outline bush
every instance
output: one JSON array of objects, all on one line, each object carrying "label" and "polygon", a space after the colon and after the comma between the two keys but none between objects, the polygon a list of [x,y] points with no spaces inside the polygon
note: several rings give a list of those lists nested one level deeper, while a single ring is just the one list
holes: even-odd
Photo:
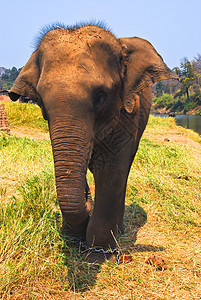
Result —
[{"label": "bush", "polygon": [[155,97],[153,100],[153,101],[157,106],[157,108],[161,108],[166,107],[167,109],[171,107],[175,101],[175,100],[171,95],[167,94],[163,94],[161,97],[157,98]]},{"label": "bush", "polygon": [[197,90],[194,94],[190,95],[190,101],[191,101],[198,105],[201,105],[201,91],[199,90]]},{"label": "bush", "polygon": [[179,92],[174,98],[170,95],[168,94],[164,94],[160,97],[159,98],[155,97],[153,100],[154,106],[154,110],[160,109],[164,108],[169,111],[180,112],[187,112],[191,110],[196,108],[197,106],[201,105],[201,91],[197,90],[196,92],[190,95],[190,101],[187,101],[187,97],[183,95],[179,95]]}]

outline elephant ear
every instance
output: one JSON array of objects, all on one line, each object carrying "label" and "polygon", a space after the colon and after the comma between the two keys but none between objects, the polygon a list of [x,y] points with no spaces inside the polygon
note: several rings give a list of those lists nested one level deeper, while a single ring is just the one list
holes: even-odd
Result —
[{"label": "elephant ear", "polygon": [[130,38],[123,38],[119,39],[122,46],[123,54],[124,52],[123,75],[122,74],[124,84],[122,98],[123,105],[127,112],[132,113],[135,106],[135,102],[144,89],[151,86],[154,83],[161,80],[173,78],[178,80],[178,76],[167,67],[162,58],[148,41],[137,37]]},{"label": "elephant ear", "polygon": [[39,101],[40,103],[40,97],[36,90],[36,88],[40,75],[39,67],[38,62],[38,56],[37,49],[31,56],[30,58],[24,67],[23,67],[14,83],[14,84],[9,92],[9,97],[14,101],[18,100],[21,96],[25,96],[32,100],[33,100],[38,103]]},{"label": "elephant ear", "polygon": [[10,99],[14,101],[18,100],[21,96],[25,96],[37,103],[41,108],[44,119],[48,120],[48,116],[47,115],[42,101],[40,96],[37,91],[37,86],[40,76],[40,72],[38,56],[38,50],[36,50],[31,56],[30,58],[24,67],[23,67],[14,83],[14,84],[8,94],[9,94]]}]

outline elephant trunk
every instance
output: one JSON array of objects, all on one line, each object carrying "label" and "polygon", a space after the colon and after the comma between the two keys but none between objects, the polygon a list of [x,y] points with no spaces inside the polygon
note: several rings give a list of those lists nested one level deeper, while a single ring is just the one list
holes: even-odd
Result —
[{"label": "elephant trunk", "polygon": [[90,132],[92,130],[86,130],[86,120],[84,123],[79,120],[71,117],[71,120],[60,116],[59,119],[53,120],[50,117],[49,122],[50,136],[52,145],[54,160],[57,194],[59,203],[63,216],[64,221],[69,225],[80,224],[86,221],[89,217],[89,213],[91,209],[91,197],[86,179],[86,174],[92,146],[92,138]]}]

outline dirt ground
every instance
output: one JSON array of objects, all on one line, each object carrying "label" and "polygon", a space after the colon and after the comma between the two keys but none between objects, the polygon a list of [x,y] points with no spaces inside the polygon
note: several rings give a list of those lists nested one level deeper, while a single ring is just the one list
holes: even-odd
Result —
[{"label": "dirt ground", "polygon": [[149,136],[149,138],[154,138],[152,139],[160,141],[165,142],[172,142],[177,143],[182,145],[186,145],[192,147],[197,150],[201,155],[201,145],[200,143],[193,140],[187,136],[182,134],[179,130],[174,128],[175,129],[173,129],[167,133],[158,135],[154,134],[153,135],[148,132],[145,132],[143,135],[144,137]]},{"label": "dirt ground", "polygon": [[[142,135],[145,137],[148,136],[156,140],[167,142],[174,142],[180,144],[187,145],[191,146],[195,148],[199,151],[201,151],[201,144],[182,134],[179,130],[174,128],[175,129],[173,129],[167,133],[158,135],[155,134],[151,135],[150,132],[146,132]],[[31,129],[20,127],[22,128],[11,128],[10,133],[11,134],[16,136],[29,138],[35,140],[46,140],[50,139],[49,132],[41,132],[40,130],[36,129]]]},{"label": "dirt ground", "polygon": [[34,140],[46,140],[50,139],[49,132],[42,132],[36,129],[31,129],[25,128],[21,127],[23,128],[11,128],[10,133],[11,135],[15,135],[19,137],[25,137]]}]

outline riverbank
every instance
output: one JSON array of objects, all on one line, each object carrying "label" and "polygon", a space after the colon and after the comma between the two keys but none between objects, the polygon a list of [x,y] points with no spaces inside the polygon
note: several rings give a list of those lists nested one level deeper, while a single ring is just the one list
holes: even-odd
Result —
[{"label": "riverbank", "polygon": [[158,97],[153,98],[152,109],[151,108],[152,113],[157,114],[168,114],[172,112],[174,112],[177,114],[199,115],[201,115],[201,106],[200,93],[196,98],[195,95],[191,97],[189,101],[188,102],[186,98],[175,98],[169,94],[163,94],[162,96],[157,98]]},{"label": "riverbank", "polygon": [[[166,108],[166,107],[158,109],[153,105],[151,111],[152,114],[165,114],[169,115],[172,111],[173,112],[177,115],[181,115],[184,114],[184,110],[179,111],[171,109]],[[195,107],[195,108],[185,112],[186,115],[197,115],[201,116],[201,106],[199,106]]]},{"label": "riverbank", "polygon": [[[39,120],[37,129],[33,119],[26,118],[20,125],[18,113],[12,113],[12,106],[8,115],[8,121],[12,119],[11,130],[14,134],[2,133],[0,137],[0,224],[0,242],[1,246],[0,255],[0,294],[3,299],[91,299],[162,299],[166,300],[181,299],[200,299],[201,256],[201,138],[194,132],[177,126],[173,118],[157,118],[150,116],[149,122],[141,140],[140,145],[129,175],[126,197],[126,207],[124,220],[125,228],[125,234],[118,237],[121,254],[121,264],[106,262],[98,271],[85,261],[79,250],[66,240],[61,234],[62,219],[56,197],[51,146],[49,139],[42,139],[36,134],[40,132],[41,112],[37,110]],[[90,188],[94,197],[94,181],[90,171],[87,176]],[[33,114],[28,105],[23,105],[23,114]],[[42,134],[46,131],[44,124]],[[19,108],[13,107],[14,111]]]},{"label": "riverbank", "polygon": [[[174,119],[177,125],[181,126],[187,129],[190,129],[196,132],[201,136],[201,116],[197,115],[187,115],[175,114],[174,117]],[[167,118],[170,116],[167,114],[153,114],[153,116],[163,118]]]}]

